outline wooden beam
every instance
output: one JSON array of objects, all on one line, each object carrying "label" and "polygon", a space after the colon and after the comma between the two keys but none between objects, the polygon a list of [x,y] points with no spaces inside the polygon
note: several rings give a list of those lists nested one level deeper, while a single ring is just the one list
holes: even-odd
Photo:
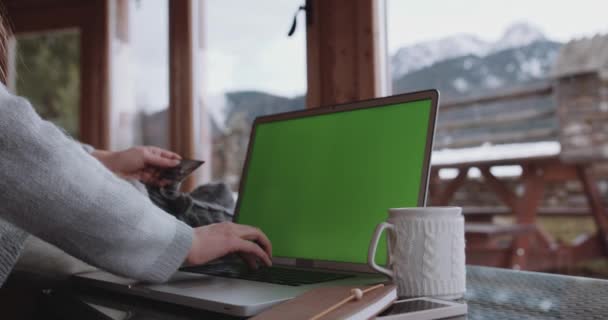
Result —
[{"label": "wooden beam", "polygon": [[558,160],[552,162],[548,162],[542,165],[543,175],[545,182],[559,182],[578,179],[577,169],[575,165],[564,163]]},{"label": "wooden beam", "polygon": [[[549,270],[561,270],[568,267],[570,260],[571,252],[575,250],[570,250],[570,248],[562,248],[554,250],[549,250],[542,248],[533,250],[528,254],[535,259],[529,259],[526,270],[544,271]],[[466,258],[467,264],[474,265],[479,265],[503,268],[510,262],[511,248],[470,248],[466,247]]]},{"label": "wooden beam", "polygon": [[30,10],[36,8],[43,10],[48,10],[59,7],[63,8],[76,7],[80,7],[84,5],[87,5],[94,1],[88,0],[23,0],[2,0],[3,4],[8,10],[15,9],[26,10]]},{"label": "wooden beam", "polygon": [[87,10],[81,13],[85,13],[86,20],[81,26],[81,34],[80,38],[81,48],[81,58],[80,77],[81,81],[80,112],[80,133],[82,141],[100,149],[110,149],[110,143],[110,67],[110,11],[109,2],[102,0],[95,0]]},{"label": "wooden beam", "polygon": [[[194,120],[195,94],[193,86],[194,76],[194,36],[193,29],[194,17],[192,0],[171,0],[169,4],[169,87],[170,91],[169,114],[169,124],[170,148],[185,158],[195,158]],[[191,178],[183,183],[183,189],[191,190],[195,184]]]},{"label": "wooden beam", "polygon": [[589,236],[577,244],[569,248],[571,249],[572,259],[574,263],[597,258],[605,257],[605,251],[604,240],[597,232],[595,235]]},{"label": "wooden beam", "polygon": [[446,101],[441,104],[441,109],[442,111],[475,104],[485,104],[502,102],[535,97],[552,95],[553,91],[553,85],[538,85],[536,86],[529,86],[525,89],[520,89],[502,92],[502,93],[470,98],[455,99]]},{"label": "wooden beam", "polygon": [[608,253],[608,219],[602,199],[601,194],[597,187],[596,182],[589,174],[587,166],[581,165],[577,165],[577,172],[584,189],[585,196],[598,229],[599,238],[602,242],[604,246],[604,252]]},{"label": "wooden beam", "polygon": [[98,5],[99,0],[80,1],[82,0],[3,0],[6,16],[10,21],[10,25],[15,33],[20,33],[41,32],[51,30],[71,28],[80,28],[83,23],[90,20],[91,7]]},{"label": "wooden beam", "polygon": [[307,36],[307,57],[308,79],[307,108],[310,108],[372,98],[378,95],[377,88],[378,72],[376,62],[378,47],[376,8],[375,0],[310,0],[306,2],[308,7]]},{"label": "wooden beam", "polygon": [[517,223],[524,224],[532,224],[536,223],[537,212],[543,196],[545,183],[542,175],[539,171],[537,165],[528,165],[524,167],[524,171],[522,177],[522,181],[525,190],[517,209],[519,211],[517,214]]},{"label": "wooden beam", "polygon": [[479,168],[485,180],[485,181],[501,200],[510,208],[514,211],[517,209],[518,197],[505,186],[504,183],[497,179],[491,172],[489,166],[483,166]]},{"label": "wooden beam", "polygon": [[469,168],[459,169],[459,173],[455,178],[448,182],[444,189],[438,194],[437,199],[437,206],[447,206],[453,197],[456,191],[463,185],[466,180],[468,174]]},{"label": "wooden beam", "polygon": [[439,175],[439,170],[437,169],[431,168],[431,172],[429,182],[429,198],[432,203],[434,203],[434,201],[438,195],[441,182],[441,179]]},{"label": "wooden beam", "polygon": [[[534,165],[529,165],[524,167],[524,172],[522,176],[522,181],[525,189],[523,197],[519,199],[516,214],[516,223],[521,224],[536,224],[536,220],[538,208],[543,198],[545,185],[543,177],[539,172],[538,168]],[[515,269],[526,269],[529,262],[527,258],[530,254],[530,244],[531,236],[527,235],[518,235],[515,239],[511,254],[511,267]]]}]

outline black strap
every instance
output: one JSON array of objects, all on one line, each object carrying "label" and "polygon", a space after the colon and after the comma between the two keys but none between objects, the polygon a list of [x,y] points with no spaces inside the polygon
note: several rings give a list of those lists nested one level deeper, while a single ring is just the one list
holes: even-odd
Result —
[{"label": "black strap", "polygon": [[303,5],[299,7],[295,13],[294,16],[293,22],[290,29],[288,33],[288,37],[291,37],[295,32],[297,24],[297,17],[300,11],[306,11],[307,9],[305,5]]}]

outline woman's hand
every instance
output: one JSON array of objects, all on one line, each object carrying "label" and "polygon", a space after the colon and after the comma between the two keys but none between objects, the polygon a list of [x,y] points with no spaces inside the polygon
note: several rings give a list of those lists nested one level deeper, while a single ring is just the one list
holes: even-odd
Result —
[{"label": "woman's hand", "polygon": [[271,267],[272,246],[270,241],[262,231],[254,227],[227,222],[223,222],[194,229],[193,245],[189,252],[185,262],[186,265],[198,265],[207,263],[230,253],[236,253],[253,269],[257,268],[257,260]]},{"label": "woman's hand", "polygon": [[119,175],[137,179],[145,183],[159,183],[156,179],[161,169],[177,166],[181,157],[177,154],[157,147],[149,146],[139,146],[122,151],[114,152],[99,150],[93,151],[92,155],[100,161],[110,170]]}]

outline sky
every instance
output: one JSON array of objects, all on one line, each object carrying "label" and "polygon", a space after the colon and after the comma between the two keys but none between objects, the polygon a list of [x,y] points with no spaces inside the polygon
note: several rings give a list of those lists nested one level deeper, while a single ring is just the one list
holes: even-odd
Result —
[{"label": "sky", "polygon": [[565,42],[575,37],[590,36],[599,33],[608,34],[608,20],[605,15],[608,10],[608,0],[512,0],[508,1],[488,0],[428,0],[418,1],[396,0],[387,0],[387,27],[388,31],[387,40],[389,53],[393,53],[402,46],[439,38],[458,33],[468,33],[476,35],[482,39],[489,41],[496,41],[508,26],[516,22],[528,22],[540,28],[550,39]]},{"label": "sky", "polygon": [[[305,0],[205,0],[204,24],[206,48],[203,55],[205,62],[204,92],[210,96],[216,96],[228,91],[241,90],[259,90],[290,97],[306,93],[306,65],[305,24],[303,12],[298,15],[298,29],[293,37],[286,37],[296,10]],[[594,0],[561,1],[553,0],[513,0],[509,1],[485,0],[420,0],[416,1],[398,0],[387,0],[387,50],[390,55],[400,47],[460,33],[470,33],[488,41],[496,41],[508,26],[517,22],[528,22],[540,28],[550,39],[564,42],[575,37],[590,36],[599,33],[608,34],[608,0]],[[139,101],[144,100],[152,106],[166,106],[168,102],[167,31],[167,0],[132,0],[131,24],[137,95]]]},{"label": "sky", "polygon": [[[294,96],[304,94],[306,90],[306,69],[305,24],[303,11],[299,16],[297,32],[291,37],[287,37],[295,12],[304,0],[206,0],[204,10],[205,50],[203,51],[204,63],[204,92],[210,96],[220,95],[228,91],[243,90],[259,90],[286,96]],[[167,0],[132,0],[130,22],[135,66],[137,98],[139,102],[149,106],[148,111],[155,111],[166,106],[168,102],[168,75],[167,58],[168,54],[167,9]]]}]

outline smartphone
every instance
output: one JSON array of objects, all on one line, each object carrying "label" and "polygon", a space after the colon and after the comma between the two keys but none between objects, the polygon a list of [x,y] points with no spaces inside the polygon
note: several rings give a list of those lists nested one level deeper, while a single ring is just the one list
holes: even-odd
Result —
[{"label": "smartphone", "polygon": [[391,306],[375,318],[379,320],[427,320],[440,319],[459,316],[467,314],[467,305],[463,303],[459,303],[428,298],[414,298],[416,299],[399,300],[394,302]]}]

